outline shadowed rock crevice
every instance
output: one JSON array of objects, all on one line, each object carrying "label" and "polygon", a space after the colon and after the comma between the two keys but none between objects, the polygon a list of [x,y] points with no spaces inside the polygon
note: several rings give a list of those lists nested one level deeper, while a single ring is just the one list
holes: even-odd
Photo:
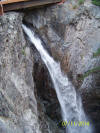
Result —
[{"label": "shadowed rock crevice", "polygon": [[[64,131],[59,125],[58,127],[58,123],[62,120],[61,115],[61,111],[57,96],[53,85],[51,79],[51,78],[48,71],[39,54],[36,49],[33,49],[34,57],[33,73],[33,77],[35,85],[35,94],[37,101],[37,107],[39,115],[39,116],[40,127],[43,133],[44,131],[45,133],[46,129],[48,133],[50,129],[52,133],[63,133]],[[48,124],[49,128],[47,126]]]},{"label": "shadowed rock crevice", "polygon": [[[48,115],[53,121],[58,122],[61,120],[61,112],[59,103],[57,97],[56,93],[54,89],[54,87],[52,83],[51,78],[47,69],[43,62],[42,63],[41,57],[37,56],[37,58],[35,55],[34,64],[34,69],[33,76],[35,84],[37,98],[40,99],[40,100],[43,104],[45,108],[45,112],[47,116]],[[38,55],[37,53],[36,55]]]}]

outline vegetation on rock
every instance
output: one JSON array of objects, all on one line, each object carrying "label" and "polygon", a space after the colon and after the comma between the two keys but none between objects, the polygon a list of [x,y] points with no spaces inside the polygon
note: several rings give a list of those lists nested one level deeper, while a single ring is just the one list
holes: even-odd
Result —
[{"label": "vegetation on rock", "polygon": [[100,6],[100,0],[92,0],[92,3],[95,5]]},{"label": "vegetation on rock", "polygon": [[[96,72],[100,72],[100,66],[98,67],[96,67],[90,70],[89,70],[78,78],[80,79],[78,80],[82,79],[80,80],[84,80],[84,78],[89,76],[91,74]],[[98,48],[98,50],[94,53],[93,54],[94,59],[95,58],[99,56],[100,56],[100,48]]]},{"label": "vegetation on rock", "polygon": [[85,3],[83,2],[86,0],[78,0],[78,4],[80,5]]},{"label": "vegetation on rock", "polygon": [[83,79],[89,76],[89,75],[93,73],[100,72],[100,66],[98,67],[96,67],[90,70],[89,70],[79,78],[82,80],[85,80]]},{"label": "vegetation on rock", "polygon": [[100,48],[98,48],[97,52],[93,53],[93,57],[95,57],[100,56]]}]

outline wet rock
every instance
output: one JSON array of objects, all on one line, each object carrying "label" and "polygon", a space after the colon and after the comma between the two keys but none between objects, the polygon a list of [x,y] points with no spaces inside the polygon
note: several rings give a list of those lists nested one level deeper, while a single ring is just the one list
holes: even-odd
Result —
[{"label": "wet rock", "polygon": [[45,112],[51,119],[55,121],[59,121],[61,118],[60,106],[57,98],[56,92],[55,92],[53,84],[51,78],[47,69],[43,62],[42,63],[41,58],[36,59],[35,57],[34,64],[34,71],[33,75],[36,87],[37,96],[42,100],[42,103],[44,103],[44,106],[46,110],[45,111]]}]

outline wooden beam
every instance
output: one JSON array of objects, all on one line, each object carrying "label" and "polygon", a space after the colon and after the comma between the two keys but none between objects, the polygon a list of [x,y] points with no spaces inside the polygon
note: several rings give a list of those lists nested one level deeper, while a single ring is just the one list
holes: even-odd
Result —
[{"label": "wooden beam", "polygon": [[4,6],[0,5],[0,16],[3,15],[3,7]]},{"label": "wooden beam", "polygon": [[36,7],[40,6],[54,3],[61,2],[61,0],[29,0],[31,1],[18,2],[16,3],[6,4],[3,6],[4,10],[5,11],[9,11],[13,10],[24,9],[30,7]]},{"label": "wooden beam", "polygon": [[8,4],[18,2],[28,1],[30,0],[3,0],[5,1],[0,1],[0,4],[5,5],[3,4]]}]

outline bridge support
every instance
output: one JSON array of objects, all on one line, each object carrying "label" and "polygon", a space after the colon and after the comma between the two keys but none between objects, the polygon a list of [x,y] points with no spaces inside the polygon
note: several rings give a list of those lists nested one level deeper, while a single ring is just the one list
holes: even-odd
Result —
[{"label": "bridge support", "polygon": [[0,15],[3,15],[3,6],[4,5],[0,4]]}]

